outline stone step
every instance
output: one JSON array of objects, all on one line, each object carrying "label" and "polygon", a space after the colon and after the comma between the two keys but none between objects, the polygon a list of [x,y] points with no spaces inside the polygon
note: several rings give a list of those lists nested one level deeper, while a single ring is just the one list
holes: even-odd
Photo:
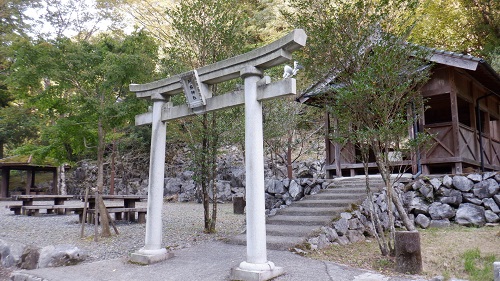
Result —
[{"label": "stone step", "polygon": [[277,214],[281,215],[298,216],[330,216],[334,217],[338,215],[343,211],[346,209],[342,207],[320,207],[310,208],[298,206],[296,206],[292,204],[292,205],[278,211]]},{"label": "stone step", "polygon": [[320,226],[325,225],[332,221],[333,217],[329,216],[303,216],[283,215],[276,215],[267,219],[267,224],[293,225],[299,225]]},{"label": "stone step", "polygon": [[277,225],[270,224],[266,225],[266,232],[267,236],[283,236],[302,237],[306,237],[311,233],[319,229],[320,227],[321,226],[316,227],[300,225]]},{"label": "stone step", "polygon": [[307,207],[350,207],[350,205],[355,203],[361,201],[360,199],[356,200],[350,199],[331,199],[329,200],[303,200],[294,202],[295,207],[296,206]]},{"label": "stone step", "polygon": [[[305,242],[305,238],[300,237],[288,236],[279,236],[268,235],[266,238],[266,243],[267,249],[278,250],[287,250]],[[246,245],[246,234],[239,234],[241,235],[234,236],[227,240],[227,243],[237,245]]]},{"label": "stone step", "polygon": [[338,187],[331,188],[333,187],[331,187],[326,189],[323,190],[322,189],[320,193],[317,194],[366,194],[366,190],[363,186],[363,188],[350,188]]},{"label": "stone step", "polygon": [[338,193],[322,192],[317,194],[309,196],[302,200],[312,200],[310,201],[319,200],[333,200],[338,199],[355,200],[362,199],[366,197],[366,193]]}]

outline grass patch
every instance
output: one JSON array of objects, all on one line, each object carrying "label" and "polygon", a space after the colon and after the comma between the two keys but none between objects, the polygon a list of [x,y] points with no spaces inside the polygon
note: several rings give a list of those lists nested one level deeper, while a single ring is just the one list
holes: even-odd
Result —
[{"label": "grass patch", "polygon": [[468,250],[463,254],[464,262],[464,270],[468,273],[470,277],[470,281],[475,281],[492,280],[493,278],[492,265],[494,261],[495,263],[496,257],[492,255],[481,256],[481,251],[477,248]]},{"label": "grass patch", "polygon": [[[436,228],[424,230],[420,230],[423,268],[423,274],[427,279],[440,275],[447,280],[453,278],[474,281],[487,281],[492,280],[492,265],[495,260],[500,262],[500,236],[497,235],[500,230],[500,226],[477,228],[470,228],[455,225],[447,228]],[[331,261],[355,267],[375,270],[387,275],[398,275],[395,271],[395,262],[391,257],[382,257],[375,238],[369,240],[345,246],[333,245],[321,250],[311,252],[307,255],[312,258]],[[467,265],[464,264],[467,259]],[[483,271],[485,275],[481,275]]]}]

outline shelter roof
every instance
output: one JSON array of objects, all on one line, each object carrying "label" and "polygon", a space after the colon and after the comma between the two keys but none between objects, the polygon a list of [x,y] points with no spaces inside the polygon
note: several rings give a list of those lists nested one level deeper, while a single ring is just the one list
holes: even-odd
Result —
[{"label": "shelter roof", "polygon": [[23,155],[19,155],[17,156],[8,157],[0,159],[0,168],[7,168],[13,170],[29,170],[33,169],[43,171],[52,171],[58,168],[54,164],[49,161],[45,161],[41,163],[34,163],[32,155],[27,156]]},{"label": "shelter roof", "polygon": [[[500,96],[500,76],[484,59],[468,55],[447,51],[435,49],[428,49],[431,53],[427,61],[434,63],[459,68],[472,77],[491,92],[499,96]],[[324,93],[335,91],[335,89],[342,86],[336,82],[336,78],[341,74],[337,69],[332,69],[321,79],[306,89],[296,100],[299,102],[321,107],[325,101]]]}]

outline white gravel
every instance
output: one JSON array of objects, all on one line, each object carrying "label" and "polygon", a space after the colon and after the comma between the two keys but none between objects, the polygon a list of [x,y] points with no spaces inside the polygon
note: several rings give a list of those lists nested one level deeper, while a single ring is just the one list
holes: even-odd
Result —
[{"label": "white gravel", "polygon": [[[120,234],[116,235],[111,227],[113,236],[109,238],[99,238],[98,242],[93,242],[94,226],[89,224],[85,224],[85,237],[80,239],[81,224],[78,223],[78,215],[52,215],[42,214],[37,217],[21,215],[15,215],[5,206],[19,203],[11,201],[0,201],[0,239],[40,247],[51,245],[71,244],[86,251],[89,256],[86,262],[124,257],[144,246],[146,224],[142,224],[117,221],[116,225]],[[240,233],[244,230],[245,216],[233,214],[233,207],[231,203],[219,204],[216,228],[218,233],[212,234],[203,234],[203,204],[191,203],[163,203],[163,245],[170,249],[177,249],[186,247],[209,240],[220,239]],[[74,206],[83,206],[82,202],[76,200],[66,201],[65,205]],[[135,207],[145,207],[147,202],[138,202]],[[117,203],[116,202],[106,202],[106,206]],[[35,203],[42,205],[43,201]]]}]

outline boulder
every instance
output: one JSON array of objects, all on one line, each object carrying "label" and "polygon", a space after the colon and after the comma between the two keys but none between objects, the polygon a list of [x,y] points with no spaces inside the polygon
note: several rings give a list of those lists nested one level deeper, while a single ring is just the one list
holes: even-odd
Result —
[{"label": "boulder", "polygon": [[442,203],[451,205],[455,207],[459,207],[457,206],[463,201],[462,196],[462,192],[459,191],[454,189],[450,189],[445,187],[441,187],[438,191],[438,194],[442,196],[439,200]]},{"label": "boulder", "polygon": [[21,256],[16,266],[22,269],[28,269],[28,270],[37,268],[38,262],[40,255],[40,249],[30,245],[30,246],[25,247]]},{"label": "boulder", "polygon": [[165,178],[164,183],[164,195],[167,196],[181,193],[182,182],[180,179],[176,178]]},{"label": "boulder", "polygon": [[11,243],[0,239],[0,267],[8,268],[9,267],[15,266],[19,261],[24,250],[25,245],[15,242]]},{"label": "boulder", "polygon": [[455,209],[450,206],[451,205],[441,203],[439,202],[433,202],[429,207],[429,214],[433,220],[449,219],[455,216]]},{"label": "boulder", "polygon": [[38,268],[55,267],[73,265],[77,264],[85,260],[88,255],[78,248],[79,247],[68,245],[59,245],[55,246],[51,245],[45,247],[41,249],[40,254],[38,265]]},{"label": "boulder", "polygon": [[427,199],[431,201],[433,201],[434,197],[434,189],[432,185],[425,184],[421,186],[419,190],[422,195]]},{"label": "boulder", "polygon": [[500,221],[500,217],[492,211],[490,210],[486,210],[485,213],[485,218],[487,223],[496,223]]},{"label": "boulder", "polygon": [[464,192],[467,192],[471,190],[474,184],[471,180],[464,176],[454,176],[452,181],[454,188]]},{"label": "boulder", "polygon": [[321,185],[319,184],[316,185],[311,189],[310,194],[313,195],[318,193],[321,189]]},{"label": "boulder", "polygon": [[449,219],[441,219],[439,220],[431,220],[429,227],[434,228],[442,228],[451,226]]},{"label": "boulder", "polygon": [[470,193],[463,193],[463,201],[467,203],[471,203],[476,205],[480,205],[482,204],[482,200],[479,199],[474,196],[474,194]]},{"label": "boulder", "polygon": [[479,182],[483,180],[483,179],[482,175],[475,173],[474,174],[470,174],[466,177],[469,179],[475,182]]},{"label": "boulder", "polygon": [[323,249],[327,247],[331,244],[328,240],[325,234],[323,233],[321,234],[320,234],[318,238],[317,249]]},{"label": "boulder", "polygon": [[342,236],[346,234],[349,228],[348,220],[344,218],[341,218],[332,224],[339,236]]},{"label": "boulder", "polygon": [[468,226],[476,226],[483,227],[486,221],[485,215],[485,211],[484,207],[475,205],[470,203],[462,203],[457,210],[455,220],[458,224]]},{"label": "boulder", "polygon": [[352,214],[349,212],[342,212],[340,215],[341,218],[344,218],[348,220],[352,218]]},{"label": "boulder", "polygon": [[497,204],[498,205],[500,206],[500,194],[496,194],[498,195],[494,195],[493,198]]},{"label": "boulder", "polygon": [[340,245],[347,245],[351,242],[350,241],[346,236],[339,236],[337,240],[337,243]]},{"label": "boulder", "polygon": [[338,238],[338,236],[337,232],[333,229],[329,227],[322,227],[323,231],[326,236],[326,237],[329,241],[330,242],[336,242]]},{"label": "boulder", "polygon": [[445,175],[443,178],[442,183],[442,185],[448,188],[451,188],[453,184],[453,179],[449,175]]},{"label": "boulder", "polygon": [[498,205],[496,204],[494,199],[490,198],[485,198],[482,200],[484,207],[488,210],[490,210],[497,214],[499,214],[500,213],[500,209]]},{"label": "boulder", "polygon": [[491,178],[484,181],[478,183],[474,185],[473,192],[476,197],[480,199],[489,198],[497,194],[500,189],[500,187],[497,181]]},{"label": "boulder", "polygon": [[486,180],[490,178],[494,178],[494,176],[499,172],[484,172],[483,175],[483,180]]},{"label": "boulder", "polygon": [[430,184],[433,186],[434,190],[438,190],[442,183],[442,181],[438,178],[433,178],[430,180]]},{"label": "boulder", "polygon": [[355,243],[360,242],[365,240],[365,238],[362,232],[358,230],[348,230],[346,234],[346,236],[349,240],[351,243]]},{"label": "boulder", "polygon": [[415,223],[418,227],[419,226],[424,229],[428,228],[430,224],[430,219],[426,216],[422,214],[419,214],[415,219]]},{"label": "boulder", "polygon": [[303,194],[303,189],[301,185],[299,184],[294,180],[290,181],[289,191],[288,192],[293,200],[297,200],[301,198]]},{"label": "boulder", "polygon": [[409,211],[415,214],[416,215],[421,214],[428,215],[429,205],[429,204],[425,202],[422,198],[418,197],[414,197],[410,205]]}]

